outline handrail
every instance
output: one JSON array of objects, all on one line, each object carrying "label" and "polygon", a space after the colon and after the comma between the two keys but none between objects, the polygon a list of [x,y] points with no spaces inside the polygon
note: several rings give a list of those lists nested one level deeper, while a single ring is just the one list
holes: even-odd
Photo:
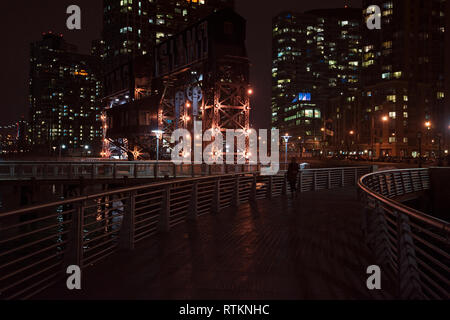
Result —
[{"label": "handrail", "polygon": [[[131,250],[140,242],[160,232],[169,232],[174,226],[187,220],[195,220],[202,215],[219,212],[223,209],[232,206],[236,207],[243,203],[289,194],[290,188],[283,172],[274,176],[267,176],[252,172],[239,172],[229,174],[177,179],[108,191],[19,209],[0,214],[0,299],[28,298],[43,290],[60,279],[68,265],[77,265],[84,269],[121,250]],[[357,185],[358,178],[371,171],[371,167],[312,169],[301,170],[298,179],[300,192],[323,190]],[[38,285],[45,280],[47,284],[43,287]]]},{"label": "handrail", "polygon": [[[413,208],[406,206],[401,203],[375,192],[365,185],[364,180],[370,177],[377,175],[381,173],[385,174],[387,173],[402,172],[406,172],[412,169],[400,169],[396,170],[390,170],[372,173],[366,175],[360,178],[357,186],[372,197],[393,208],[406,214],[414,217],[437,228],[441,228],[443,231],[448,232],[450,231],[450,223],[422,212]],[[420,171],[428,171],[428,169],[414,169]]]},{"label": "handrail", "polygon": [[220,174],[252,172],[259,172],[264,166],[260,164],[239,164],[235,165],[221,164],[210,165],[198,164],[176,164],[171,161],[36,161],[32,162],[26,161],[8,161],[6,162],[0,162],[0,181],[33,180],[76,180],[80,178],[95,180],[117,180],[125,178],[138,179],[150,179],[168,176],[173,177],[190,177]]},{"label": "handrail", "polygon": [[131,164],[173,164],[173,162],[169,160],[161,160],[157,161],[153,160],[141,160],[137,161],[119,160],[97,160],[79,160],[78,161],[72,160],[44,160],[40,161],[22,160],[13,160],[15,161],[10,160],[0,161],[0,165],[10,165],[18,163],[19,164],[31,164],[35,165],[44,164],[84,164],[88,165],[97,164],[124,164],[122,165]]},{"label": "handrail", "polygon": [[[406,206],[398,201],[396,197],[408,194],[413,194],[419,198],[418,192],[430,190],[430,182],[429,169],[399,169],[377,172],[365,175],[359,179],[358,186],[363,192],[361,196],[364,203],[363,228],[367,244],[373,249],[377,261],[393,273],[397,282],[398,296],[403,299],[450,299],[450,294],[450,233],[450,223],[420,211]],[[389,198],[381,193],[389,193]]]},{"label": "handrail", "polygon": [[176,183],[191,182],[195,182],[205,180],[218,179],[216,178],[234,177],[240,175],[245,175],[250,173],[236,173],[238,174],[216,175],[202,177],[190,178],[181,178],[174,180],[159,182],[152,183],[119,189],[83,196],[72,198],[65,200],[51,202],[44,204],[24,207],[19,209],[14,210],[3,213],[0,213],[0,218],[7,217],[7,216],[25,213],[31,211],[44,209],[57,206],[65,205],[70,203],[83,201],[95,199],[100,197],[104,197],[120,193],[126,193],[149,188],[153,188],[164,187]]},{"label": "handrail", "polygon": [[[205,180],[225,178],[251,174],[257,175],[261,172],[241,172],[222,175],[215,175],[191,178],[179,178],[175,180],[156,182],[130,187],[98,193],[90,195],[82,196],[59,201],[53,201],[45,204],[28,206],[2,213],[0,213],[0,218],[23,213],[34,210],[39,210],[51,207],[63,205],[81,201],[90,200],[101,197],[113,195],[119,193],[126,193],[148,188],[163,187],[176,183],[201,181]],[[359,167],[324,168],[322,168],[301,170],[301,172],[314,172],[318,171],[325,172],[332,170],[351,170],[368,168],[359,166]]]}]

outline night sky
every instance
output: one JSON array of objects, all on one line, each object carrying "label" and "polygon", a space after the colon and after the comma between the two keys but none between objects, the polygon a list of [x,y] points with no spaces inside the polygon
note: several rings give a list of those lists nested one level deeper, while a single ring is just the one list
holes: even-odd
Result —
[{"label": "night sky", "polygon": [[[0,102],[0,108],[1,112],[0,125],[5,125],[17,121],[23,114],[28,120],[28,102],[29,44],[40,39],[42,33],[51,30],[58,33],[63,33],[67,41],[78,46],[80,52],[88,53],[93,39],[101,38],[102,22],[102,0],[44,0],[34,1],[15,0],[3,3],[0,15],[2,46],[0,53],[0,60],[2,64],[1,78],[2,98]],[[236,0],[237,6],[237,12],[247,19],[247,48],[252,66],[251,71],[251,77],[255,92],[252,102],[253,110],[252,115],[254,127],[265,128],[270,128],[271,65],[271,21],[273,16],[284,10],[293,10],[301,12],[313,9],[343,7],[346,1],[353,7],[360,6],[361,0],[322,0],[318,1],[304,0]],[[66,27],[66,8],[73,4],[80,6],[82,13],[82,31],[69,31]]]}]

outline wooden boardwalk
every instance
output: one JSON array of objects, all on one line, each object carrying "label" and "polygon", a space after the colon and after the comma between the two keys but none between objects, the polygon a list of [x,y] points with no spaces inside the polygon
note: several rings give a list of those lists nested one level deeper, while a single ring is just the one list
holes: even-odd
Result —
[{"label": "wooden boardwalk", "polygon": [[390,299],[389,281],[382,276],[382,291],[369,291],[366,286],[366,267],[376,263],[364,242],[360,227],[361,208],[356,199],[356,191],[353,187],[333,190],[303,193],[294,200],[284,197],[244,204],[237,208],[224,210],[220,214],[201,216],[197,222],[183,223],[172,229],[170,233],[151,238],[131,252],[119,253],[86,270],[83,275],[83,290],[71,293],[65,287],[65,282],[51,288],[34,299],[239,299],[281,299],[288,300],[311,299]]}]

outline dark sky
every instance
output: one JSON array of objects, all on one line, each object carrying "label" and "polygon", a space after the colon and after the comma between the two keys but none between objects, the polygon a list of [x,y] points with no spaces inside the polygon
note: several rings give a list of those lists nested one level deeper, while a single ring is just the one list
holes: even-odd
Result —
[{"label": "dark sky", "polygon": [[[18,120],[20,116],[25,115],[28,119],[28,91],[29,47],[30,43],[39,40],[42,32],[51,30],[58,33],[63,33],[67,41],[76,44],[81,52],[89,53],[91,40],[100,38],[102,25],[102,0],[43,0],[35,1],[14,0],[3,3],[0,13],[1,37],[3,45],[0,51],[0,60],[2,64],[2,69],[0,81],[2,90],[2,98],[0,102],[0,125],[8,124]],[[252,84],[255,90],[252,116],[255,127],[270,128],[271,54],[271,20],[273,16],[284,10],[293,10],[301,12],[313,9],[343,7],[346,0],[322,0],[318,1],[304,0],[236,0],[238,13],[247,19],[247,47],[252,66],[251,73]],[[82,12],[82,31],[70,31],[66,29],[66,8],[73,4],[80,5]],[[360,6],[360,0],[349,0],[350,6]]]}]

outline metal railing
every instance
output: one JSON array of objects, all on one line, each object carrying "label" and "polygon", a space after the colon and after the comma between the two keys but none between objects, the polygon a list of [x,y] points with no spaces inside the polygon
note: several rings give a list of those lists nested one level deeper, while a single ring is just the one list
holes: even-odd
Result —
[{"label": "metal railing", "polygon": [[369,174],[361,178],[358,184],[362,191],[361,195],[365,205],[363,227],[368,244],[373,250],[379,263],[392,273],[397,282],[398,297],[402,299],[450,299],[450,224],[446,222],[404,205],[400,201],[406,199],[410,200],[421,196],[430,191],[430,178],[428,169],[405,169],[380,172]]},{"label": "metal railing", "polygon": [[[139,243],[160,232],[167,232],[176,225],[187,220],[195,220],[200,216],[210,213],[216,213],[225,208],[253,200],[277,197],[290,191],[284,174],[273,176],[263,176],[256,173],[251,174],[240,173],[224,175],[181,179],[128,188],[31,207],[0,214],[0,299],[25,299],[34,295],[52,285],[65,274],[65,269],[70,265],[76,265],[85,268],[102,260],[119,250],[131,250]],[[360,177],[370,172],[370,166],[369,167],[345,168],[303,170],[299,176],[299,184],[302,192],[351,186],[355,186]]]},{"label": "metal railing", "polygon": [[146,179],[170,177],[174,178],[181,177],[193,177],[211,175],[248,172],[259,172],[261,167],[258,165],[216,165],[188,164],[176,165],[169,161],[162,161],[158,162],[152,161],[91,161],[53,162],[49,161],[41,162],[27,162],[7,161],[5,162],[0,162],[0,181],[31,180],[29,179],[44,180],[69,180],[82,178],[89,179],[122,179],[125,177]]}]

